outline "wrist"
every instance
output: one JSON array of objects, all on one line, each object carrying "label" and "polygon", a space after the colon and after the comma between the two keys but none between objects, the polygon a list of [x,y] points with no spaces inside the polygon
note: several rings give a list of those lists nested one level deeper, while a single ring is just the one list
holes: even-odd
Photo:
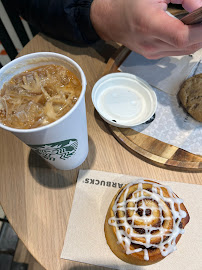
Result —
[{"label": "wrist", "polygon": [[111,39],[109,31],[110,29],[110,23],[109,19],[111,11],[111,7],[110,4],[111,0],[94,0],[91,5],[90,14],[90,16],[91,22],[96,32],[100,38],[106,41]]}]

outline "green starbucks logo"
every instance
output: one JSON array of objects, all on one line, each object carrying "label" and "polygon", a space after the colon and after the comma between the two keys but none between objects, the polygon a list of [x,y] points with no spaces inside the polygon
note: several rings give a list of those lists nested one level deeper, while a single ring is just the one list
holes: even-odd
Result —
[{"label": "green starbucks logo", "polygon": [[76,139],[68,139],[70,140],[66,140],[49,144],[37,145],[29,145],[33,150],[43,158],[48,160],[55,161],[56,157],[58,157],[63,160],[65,160],[69,158],[73,155],[74,155],[77,149],[78,145],[78,140]]}]

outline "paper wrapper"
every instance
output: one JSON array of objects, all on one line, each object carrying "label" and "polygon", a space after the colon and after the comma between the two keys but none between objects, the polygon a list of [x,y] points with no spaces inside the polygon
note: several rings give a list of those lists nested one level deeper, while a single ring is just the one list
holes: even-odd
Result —
[{"label": "paper wrapper", "polygon": [[200,61],[202,54],[202,50],[199,51],[190,56],[189,55],[185,56],[167,57],[157,60],[149,60],[134,52],[131,53],[122,64],[119,69],[123,72],[134,74],[148,82],[153,88],[157,96],[158,104],[154,120],[133,128],[134,130],[180,148],[197,155],[202,155],[202,146],[201,142],[202,134],[202,123],[196,121],[184,111],[184,109],[180,106],[177,98],[177,94],[183,81],[194,74],[202,73],[202,65]]},{"label": "paper wrapper", "polygon": [[175,193],[182,199],[190,215],[190,220],[185,228],[185,232],[182,236],[177,245],[177,250],[158,263],[148,266],[135,266],[124,262],[115,256],[110,249],[107,244],[104,233],[104,222],[107,211],[113,197],[121,186],[130,182],[135,179],[140,179],[140,177],[104,172],[88,170],[81,170],[78,177],[71,213],[66,234],[64,245],[61,256],[61,258],[75,261],[117,269],[132,270],[139,270],[143,269],[152,270],[183,270],[187,269],[196,270],[202,269],[201,251],[202,249],[202,211],[201,202],[202,186],[175,182],[164,182],[159,179],[154,181],[170,186]]},{"label": "paper wrapper", "polygon": [[126,72],[134,74],[139,77],[140,77],[146,81],[152,86],[161,90],[166,93],[170,95],[176,95],[182,83],[195,69],[202,56],[202,50],[200,50],[195,53],[190,55],[179,56],[165,57],[160,59],[154,60],[150,60],[132,51],[130,54],[121,65],[119,69],[123,72]]}]

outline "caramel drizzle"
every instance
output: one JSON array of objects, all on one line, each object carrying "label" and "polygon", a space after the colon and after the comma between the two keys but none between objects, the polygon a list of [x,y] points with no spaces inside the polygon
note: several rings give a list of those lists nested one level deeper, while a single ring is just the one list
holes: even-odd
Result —
[{"label": "caramel drizzle", "polygon": [[[153,249],[158,248],[163,256],[166,256],[176,250],[176,239],[179,234],[183,234],[184,230],[181,226],[181,220],[187,216],[186,212],[180,208],[183,200],[177,197],[172,191],[170,187],[155,183],[141,179],[130,183],[123,188],[116,198],[113,208],[114,216],[109,219],[108,223],[116,228],[116,236],[118,240],[125,248],[127,254],[137,253],[143,251],[144,253],[144,260],[149,261],[149,248]],[[159,211],[160,224],[164,224],[164,222],[172,222],[172,228],[167,228],[151,225],[152,220],[156,219],[154,215],[155,211]],[[157,206],[149,206],[145,204],[145,200],[151,200],[157,203]],[[129,196],[129,188],[133,185],[138,185],[136,190]],[[143,184],[153,185],[151,190],[143,190]],[[165,197],[161,188],[163,188],[167,190],[169,197]],[[115,214],[120,211],[124,214],[123,218]],[[124,194],[124,198],[122,202],[118,202],[122,194]],[[142,214],[141,216],[137,215],[137,211],[141,208]],[[133,212],[132,216],[127,217],[128,210]],[[171,217],[163,215],[168,211],[171,213]],[[160,240],[156,244],[152,239],[157,238]],[[135,249],[133,245],[140,245],[141,247]],[[144,233],[138,233],[138,230],[143,230]],[[138,202],[141,202],[141,206],[138,208]],[[134,225],[138,220],[139,224],[138,225]],[[155,234],[151,233],[155,230]]]}]

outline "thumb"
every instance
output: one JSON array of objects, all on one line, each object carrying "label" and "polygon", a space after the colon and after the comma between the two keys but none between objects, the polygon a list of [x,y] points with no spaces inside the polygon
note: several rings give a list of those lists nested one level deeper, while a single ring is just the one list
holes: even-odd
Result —
[{"label": "thumb", "polygon": [[175,0],[170,2],[179,4],[179,2],[181,2],[184,9],[188,11],[189,12],[191,12],[201,7],[202,7],[202,0],[186,0],[182,1],[184,0],[178,1],[179,0]]}]

